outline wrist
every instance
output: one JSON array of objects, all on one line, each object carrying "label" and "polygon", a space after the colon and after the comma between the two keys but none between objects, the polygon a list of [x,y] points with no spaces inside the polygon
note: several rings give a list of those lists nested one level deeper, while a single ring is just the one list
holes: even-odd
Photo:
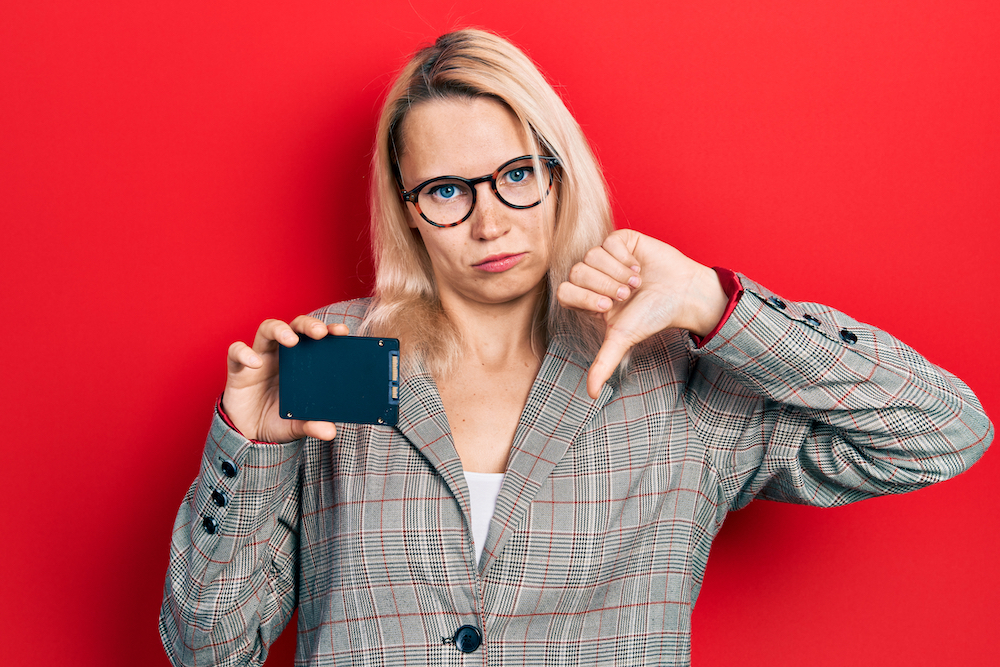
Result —
[{"label": "wrist", "polygon": [[716,329],[726,311],[729,299],[721,284],[718,274],[714,269],[705,266],[699,265],[696,276],[692,283],[690,294],[689,310],[690,320],[686,329],[699,337],[705,337]]},{"label": "wrist", "polygon": [[230,415],[225,408],[225,390],[218,398],[216,404],[216,411],[225,423],[232,429],[241,435],[246,437],[242,430],[234,423]]}]

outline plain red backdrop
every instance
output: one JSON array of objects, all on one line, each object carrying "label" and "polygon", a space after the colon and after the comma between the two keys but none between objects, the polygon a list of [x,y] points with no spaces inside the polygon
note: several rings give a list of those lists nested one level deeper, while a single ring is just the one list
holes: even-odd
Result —
[{"label": "plain red backdrop", "polygon": [[[509,36],[541,64],[587,132],[606,169],[618,221],[669,241],[698,260],[744,271],[790,298],[823,301],[889,330],[969,382],[995,419],[1000,413],[995,283],[1000,191],[1000,12],[998,3],[919,0],[624,2],[569,1],[474,3],[408,0],[340,5],[327,0],[140,3],[108,0],[7,2],[0,28],[0,240],[4,516],[0,571],[0,663],[7,665],[167,665],[156,628],[173,515],[196,470],[212,407],[224,381],[226,347],[232,340],[250,338],[263,317],[287,317],[367,291],[372,273],[366,247],[368,164],[377,106],[392,74],[414,49],[455,26],[479,25]],[[1000,575],[995,567],[1000,539],[994,511],[1000,458],[990,453],[973,471],[933,489],[828,511],[762,502],[731,516],[715,546],[693,620],[695,665],[996,665]],[[295,637],[286,631],[268,665],[291,665]]]}]

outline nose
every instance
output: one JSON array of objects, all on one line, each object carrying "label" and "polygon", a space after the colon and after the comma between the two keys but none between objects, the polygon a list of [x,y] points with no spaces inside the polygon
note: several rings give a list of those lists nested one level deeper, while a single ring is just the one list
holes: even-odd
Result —
[{"label": "nose", "polygon": [[477,191],[475,209],[470,220],[473,235],[480,240],[494,240],[503,236],[510,230],[509,209],[497,197],[492,190],[489,183],[481,183],[476,185]]}]

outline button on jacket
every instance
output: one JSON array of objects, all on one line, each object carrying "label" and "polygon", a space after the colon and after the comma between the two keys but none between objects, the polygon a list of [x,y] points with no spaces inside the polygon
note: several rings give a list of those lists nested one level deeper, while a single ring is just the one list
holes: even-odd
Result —
[{"label": "button on jacket", "polygon": [[[205,448],[201,471],[181,506],[175,526],[161,618],[161,638],[174,665],[259,665],[297,605],[299,611],[297,665],[684,665],[690,662],[690,619],[713,540],[728,513],[759,497],[826,507],[919,488],[959,473],[983,455],[994,429],[967,386],[892,337],[827,307],[783,300],[743,277],[744,293],[722,328],[699,349],[685,331],[667,330],[634,348],[628,373],[591,400],[585,390],[589,360],[574,352],[555,331],[521,417],[481,561],[476,565],[465,479],[433,377],[416,365],[402,377],[398,427],[339,424],[337,439],[276,445],[248,441],[216,415]],[[368,301],[357,300],[322,309],[320,318],[357,329]]]}]

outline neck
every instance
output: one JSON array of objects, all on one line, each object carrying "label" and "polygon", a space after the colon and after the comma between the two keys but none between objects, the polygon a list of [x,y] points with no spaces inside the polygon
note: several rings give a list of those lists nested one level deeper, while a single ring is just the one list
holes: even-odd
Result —
[{"label": "neck", "polygon": [[533,336],[536,310],[544,299],[545,282],[543,281],[532,291],[512,301],[499,304],[476,304],[442,295],[442,305],[448,317],[455,325],[464,340],[462,353],[468,363],[473,363],[490,368],[500,369],[517,360],[525,359],[529,357],[540,360],[544,353],[544,332],[539,332]]}]

